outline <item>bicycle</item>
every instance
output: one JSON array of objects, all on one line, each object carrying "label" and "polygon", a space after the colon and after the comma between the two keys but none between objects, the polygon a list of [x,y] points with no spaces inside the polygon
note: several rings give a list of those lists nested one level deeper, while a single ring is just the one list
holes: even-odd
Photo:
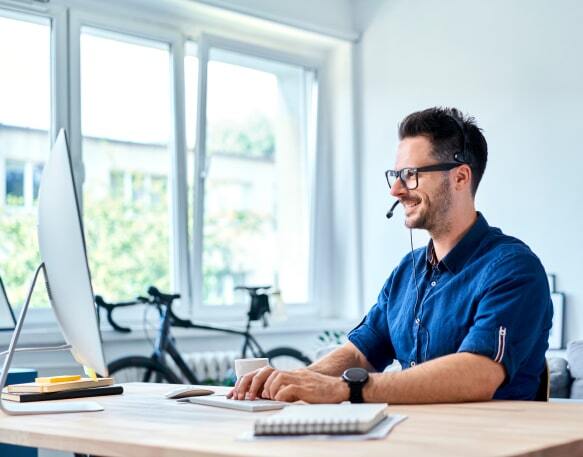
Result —
[{"label": "bicycle", "polygon": [[281,369],[292,369],[310,365],[312,360],[300,351],[290,347],[278,347],[265,352],[250,330],[252,321],[263,320],[264,327],[267,323],[266,314],[270,312],[268,294],[258,292],[268,287],[238,287],[248,291],[251,297],[250,309],[247,313],[247,323],[244,331],[227,328],[195,323],[190,320],[177,317],[172,310],[173,301],[180,298],[180,294],[164,294],[153,286],[148,289],[149,298],[139,296],[135,301],[112,303],[107,303],[99,294],[94,298],[98,307],[106,310],[108,322],[116,331],[126,333],[131,332],[130,328],[120,326],[113,318],[113,311],[118,308],[144,304],[156,307],[160,317],[160,324],[154,349],[150,357],[138,355],[128,356],[117,359],[108,364],[109,376],[115,376],[117,382],[130,382],[135,381],[179,384],[183,383],[166,361],[166,355],[170,356],[183,377],[191,384],[201,384],[201,382],[184,360],[177,347],[175,339],[171,332],[172,327],[215,331],[243,336],[244,340],[240,356],[245,359],[249,353],[254,357],[265,357],[269,359],[271,366]]}]

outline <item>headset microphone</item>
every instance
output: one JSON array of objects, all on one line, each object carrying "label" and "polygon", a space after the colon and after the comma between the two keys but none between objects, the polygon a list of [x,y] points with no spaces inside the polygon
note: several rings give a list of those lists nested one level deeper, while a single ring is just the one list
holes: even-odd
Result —
[{"label": "headset microphone", "polygon": [[[413,241],[412,230],[410,227],[410,239],[411,249],[412,271],[412,275],[414,279],[415,288],[416,294],[416,299],[415,303],[419,303],[419,289],[417,280],[416,269],[416,264],[413,246]],[[399,203],[401,203],[399,199],[393,203],[390,209],[386,214],[386,219],[390,219],[393,215],[394,210]],[[423,306],[423,304],[420,305]]]},{"label": "headset microphone", "polygon": [[393,212],[396,207],[400,202],[398,199],[391,207],[389,211],[386,214],[386,218],[389,219],[393,216]]}]

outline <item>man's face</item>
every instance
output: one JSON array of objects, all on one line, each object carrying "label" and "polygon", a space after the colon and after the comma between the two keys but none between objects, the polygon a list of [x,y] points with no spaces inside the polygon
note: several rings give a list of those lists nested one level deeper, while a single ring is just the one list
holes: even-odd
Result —
[{"label": "man's face", "polygon": [[[420,172],[417,177],[419,186],[413,190],[408,190],[402,181],[398,179],[390,190],[391,195],[399,199],[404,207],[406,227],[424,229],[433,234],[441,233],[448,229],[448,214],[452,201],[452,192],[448,172]],[[431,142],[423,136],[404,138],[399,144],[394,169],[399,170],[406,168],[422,167],[435,164],[439,162],[431,153]]]}]

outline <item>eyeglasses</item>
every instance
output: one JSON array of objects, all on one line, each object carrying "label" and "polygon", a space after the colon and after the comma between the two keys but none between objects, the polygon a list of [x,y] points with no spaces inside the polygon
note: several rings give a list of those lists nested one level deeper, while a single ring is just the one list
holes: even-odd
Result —
[{"label": "eyeglasses", "polygon": [[403,185],[409,190],[415,190],[418,186],[418,173],[423,172],[448,171],[460,166],[464,163],[442,163],[423,167],[409,168],[404,168],[400,170],[386,170],[385,175],[389,187],[392,188],[395,184],[397,179],[400,179]]}]

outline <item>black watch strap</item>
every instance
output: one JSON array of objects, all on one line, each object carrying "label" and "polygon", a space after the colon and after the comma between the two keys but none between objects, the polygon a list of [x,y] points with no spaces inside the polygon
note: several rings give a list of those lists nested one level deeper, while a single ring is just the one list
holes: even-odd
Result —
[{"label": "black watch strap", "polygon": [[364,401],[363,397],[362,392],[364,385],[365,384],[359,384],[349,383],[350,392],[350,396],[349,401],[352,403],[363,403]]},{"label": "black watch strap", "polygon": [[369,378],[368,373],[365,369],[361,368],[348,368],[342,375],[342,379],[348,384],[349,388],[349,401],[352,403],[364,403],[363,394],[363,389]]}]

